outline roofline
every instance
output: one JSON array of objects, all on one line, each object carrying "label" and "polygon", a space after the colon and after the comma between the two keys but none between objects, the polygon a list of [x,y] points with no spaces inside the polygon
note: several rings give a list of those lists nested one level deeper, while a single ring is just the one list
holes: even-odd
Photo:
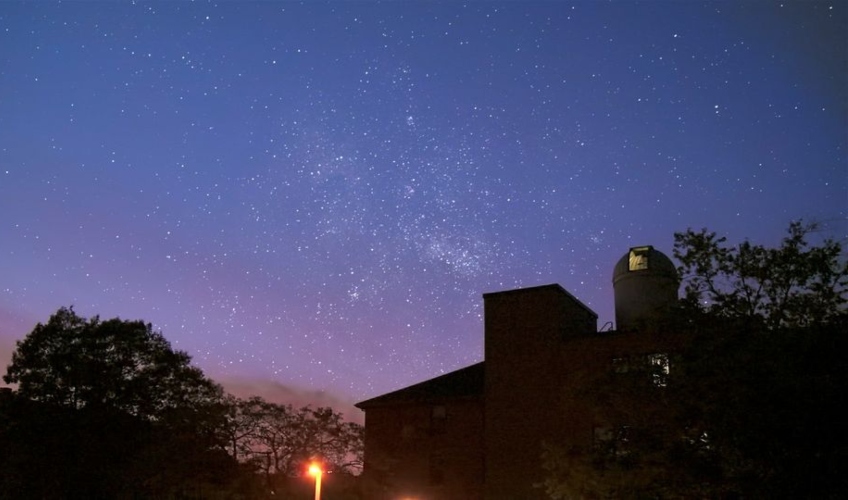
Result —
[{"label": "roofline", "polygon": [[501,291],[484,293],[483,295],[484,301],[487,297],[505,294],[530,293],[547,288],[556,290],[570,299],[597,319],[598,318],[598,314],[572,294],[565,289],[558,283],[550,283],[552,284],[541,285],[524,288],[520,288]]},{"label": "roofline", "polygon": [[[391,400],[402,393],[412,391],[420,387],[460,373],[483,365],[485,361],[483,361],[446,373],[430,379],[380,395],[371,398],[354,404],[355,407],[364,410],[368,407],[379,406],[383,406],[393,404],[401,404],[409,401],[397,399],[393,401]],[[451,399],[474,399],[474,396],[452,396]],[[420,400],[426,400],[426,397]],[[439,399],[438,397],[431,399]]]},{"label": "roofline", "polygon": [[362,401],[353,405],[362,411],[366,411],[375,408],[382,408],[396,406],[423,405],[431,404],[441,404],[448,401],[452,402],[467,401],[479,401],[483,399],[483,394],[452,396],[442,396],[440,397],[434,396],[416,399],[389,399],[381,401],[384,396],[389,397],[394,393],[389,393],[381,396],[377,396],[368,400]]}]

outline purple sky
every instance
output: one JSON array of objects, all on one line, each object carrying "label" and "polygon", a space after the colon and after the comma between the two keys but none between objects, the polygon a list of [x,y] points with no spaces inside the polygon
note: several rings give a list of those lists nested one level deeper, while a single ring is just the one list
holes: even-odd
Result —
[{"label": "purple sky", "polygon": [[848,5],[840,2],[467,2],[27,2],[0,2],[0,366],[7,365],[14,343],[61,306],[73,305],[80,315],[149,320],[212,377],[228,386],[346,405],[482,360],[482,293],[557,282],[599,313],[599,327],[613,318],[611,268],[630,246],[651,244],[670,256],[674,231],[707,227],[737,241],[777,244],[791,219],[823,220],[823,235],[844,240],[848,229]]}]

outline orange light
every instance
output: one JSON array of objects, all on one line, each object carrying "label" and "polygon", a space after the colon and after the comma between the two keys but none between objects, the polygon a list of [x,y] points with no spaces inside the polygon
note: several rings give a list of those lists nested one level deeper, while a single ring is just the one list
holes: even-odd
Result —
[{"label": "orange light", "polygon": [[310,475],[314,476],[318,477],[317,476],[321,475],[323,471],[320,469],[319,465],[312,463],[314,464],[310,464],[308,471]]}]

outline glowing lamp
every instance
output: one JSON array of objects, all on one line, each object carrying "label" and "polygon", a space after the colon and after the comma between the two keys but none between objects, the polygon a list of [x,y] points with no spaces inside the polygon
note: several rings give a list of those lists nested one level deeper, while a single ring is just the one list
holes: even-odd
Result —
[{"label": "glowing lamp", "polygon": [[321,478],[323,472],[319,464],[315,463],[311,463],[309,466],[308,471],[309,474],[315,477],[315,491],[314,500],[320,500],[321,496]]}]

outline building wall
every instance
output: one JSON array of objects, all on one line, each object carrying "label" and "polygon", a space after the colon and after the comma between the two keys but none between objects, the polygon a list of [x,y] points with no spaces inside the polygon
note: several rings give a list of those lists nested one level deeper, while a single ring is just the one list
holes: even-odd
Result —
[{"label": "building wall", "polygon": [[[649,325],[667,316],[678,301],[679,277],[672,261],[662,253],[649,246],[633,248],[619,260],[614,269],[613,280],[615,303],[616,329],[620,331],[629,331],[644,330]],[[634,260],[634,255],[639,255],[638,260]]]},{"label": "building wall", "polygon": [[480,399],[464,399],[445,402],[411,403],[369,408],[366,413],[366,467],[363,473],[365,486],[364,497],[370,500],[471,500],[482,499],[483,467],[483,408]]},{"label": "building wall", "polygon": [[535,485],[544,478],[541,464],[542,442],[558,439],[563,432],[564,412],[558,401],[567,367],[562,366],[561,352],[567,339],[595,333],[597,316],[557,285],[551,285],[485,295],[485,496],[487,500],[541,498],[541,491]]},{"label": "building wall", "polygon": [[[622,366],[654,355],[676,351],[685,336],[652,332],[597,332],[597,316],[557,284],[485,295],[485,387],[481,397],[448,401],[406,402],[368,408],[366,414],[366,458],[364,499],[373,500],[476,500],[545,499],[543,489],[542,442],[546,442],[572,452],[589,467],[600,429],[634,424],[600,409],[609,404],[609,394],[596,391]],[[444,420],[434,419],[434,407],[444,407]]]},{"label": "building wall", "polygon": [[[615,383],[617,372],[632,372],[637,370],[645,372],[645,383],[653,383],[651,359],[673,358],[674,353],[679,351],[686,337],[676,333],[663,334],[655,332],[607,332],[568,340],[560,351],[560,365],[567,368],[563,373],[556,396],[558,407],[562,409],[560,427],[565,431],[559,435],[559,443],[567,448],[586,449],[592,444],[595,428],[601,426],[635,424],[635,422],[611,421],[609,412],[604,412],[604,406],[610,404],[611,391],[600,393],[596,387],[609,387],[609,383]],[[674,368],[672,363],[669,368],[672,377]],[[661,388],[657,379],[658,396]]]}]

